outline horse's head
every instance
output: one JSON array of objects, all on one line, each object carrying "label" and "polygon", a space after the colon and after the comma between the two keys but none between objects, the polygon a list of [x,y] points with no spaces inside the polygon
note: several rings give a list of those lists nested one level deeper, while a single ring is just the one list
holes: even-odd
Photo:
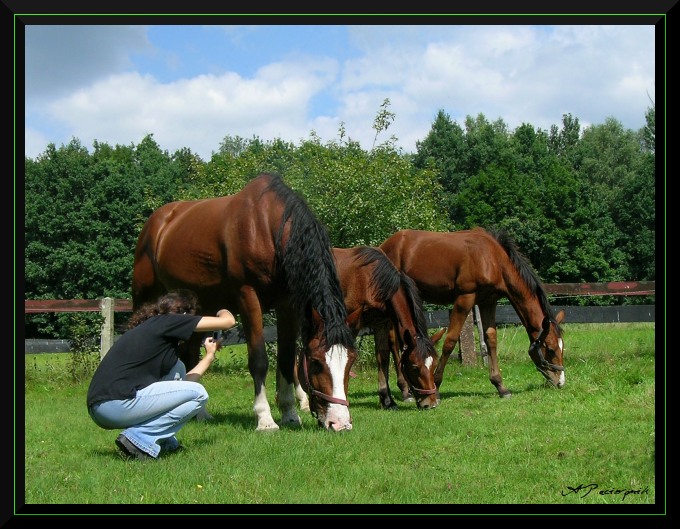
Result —
[{"label": "horse's head", "polygon": [[439,340],[445,329],[431,338],[424,336],[413,336],[408,330],[404,332],[402,351],[400,357],[399,366],[419,409],[428,409],[435,408],[440,402],[437,388],[434,379],[434,374],[438,361],[434,344]]},{"label": "horse's head", "polygon": [[317,420],[319,425],[330,431],[352,430],[352,423],[347,396],[350,370],[357,356],[353,341],[347,345],[339,343],[329,346],[324,328],[324,322],[317,312],[313,309],[313,330],[308,341],[304,348],[304,353],[299,356],[298,365],[299,380],[302,387],[309,396],[309,404],[311,413]]},{"label": "horse's head", "polygon": [[542,330],[536,339],[532,341],[529,350],[529,354],[540,373],[554,386],[561,389],[565,383],[565,377],[563,359],[564,344],[560,324],[564,317],[564,312],[562,309],[553,320],[547,317],[544,318],[542,325]]}]

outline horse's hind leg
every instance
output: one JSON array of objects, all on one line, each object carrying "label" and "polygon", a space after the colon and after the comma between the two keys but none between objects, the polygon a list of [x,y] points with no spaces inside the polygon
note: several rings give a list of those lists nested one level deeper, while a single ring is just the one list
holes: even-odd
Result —
[{"label": "horse's hind leg", "polygon": [[500,397],[504,398],[512,396],[511,392],[504,386],[499,367],[497,349],[496,312],[496,301],[479,305],[482,324],[484,331],[484,338],[489,355],[488,359],[489,375],[490,382],[496,387]]},{"label": "horse's hind leg", "polygon": [[[390,338],[391,329],[389,323],[385,323],[377,324],[374,328],[374,336],[376,360],[378,371],[378,393],[380,405],[382,409],[392,410],[397,408],[397,404],[392,397],[389,386],[389,370],[390,354],[392,345]],[[399,364],[395,363],[395,367]]]},{"label": "horse's hind leg", "polygon": [[443,379],[444,370],[450,356],[459,340],[462,328],[469,312],[474,305],[475,297],[474,293],[458,296],[451,311],[449,326],[445,339],[442,346],[442,353],[434,374],[434,380],[438,391],[440,387]]},{"label": "horse's hind leg", "polygon": [[297,412],[295,393],[295,367],[298,327],[290,309],[283,311],[277,311],[277,384],[276,401],[281,414],[281,425],[301,425],[301,420]]}]

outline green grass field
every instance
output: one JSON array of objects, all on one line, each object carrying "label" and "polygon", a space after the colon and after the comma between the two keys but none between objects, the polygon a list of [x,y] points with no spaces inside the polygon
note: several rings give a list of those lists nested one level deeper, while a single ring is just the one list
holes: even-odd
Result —
[{"label": "green grass field", "polygon": [[[381,513],[397,512],[391,504],[402,504],[400,511],[432,514],[546,512],[554,515],[587,512],[665,513],[665,417],[656,413],[664,408],[665,394],[657,394],[656,375],[665,376],[665,350],[657,347],[654,324],[565,324],[566,386],[560,390],[546,386],[527,355],[528,340],[522,327],[499,327],[499,356],[505,384],[514,394],[510,399],[499,399],[481,359],[477,366],[463,366],[452,357],[444,377],[441,406],[431,411],[418,411],[414,403],[400,403],[398,410],[390,412],[378,408],[377,374],[371,354],[364,354],[354,368],[358,377],[351,379],[349,398],[354,427],[351,432],[329,433],[319,428],[309,412],[302,413],[303,427],[270,433],[257,432],[253,410],[253,383],[247,371],[244,346],[225,347],[203,381],[210,394],[209,409],[215,419],[205,422],[192,421],[178,435],[186,449],[155,461],[124,461],[113,443],[118,431],[101,430],[90,420],[84,403],[88,382],[85,363],[74,367],[73,354],[25,355],[25,366],[17,365],[17,380],[24,383],[24,401],[18,391],[16,426],[16,470],[24,490],[17,490],[17,513],[81,512],[82,506],[105,505],[100,512],[118,514],[149,505],[212,505],[210,512],[353,514],[362,503]],[[280,416],[274,406],[275,376],[270,367],[267,392],[276,419]],[[390,381],[394,396],[399,395],[393,370]],[[204,512],[196,507],[177,512]]]}]

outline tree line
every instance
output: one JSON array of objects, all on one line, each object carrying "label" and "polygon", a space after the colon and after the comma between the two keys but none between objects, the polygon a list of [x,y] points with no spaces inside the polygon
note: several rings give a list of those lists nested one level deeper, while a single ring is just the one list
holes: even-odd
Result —
[{"label": "tree line", "polygon": [[[614,118],[583,128],[575,116],[564,114],[561,124],[544,131],[526,123],[511,131],[501,118],[491,122],[482,113],[459,124],[439,110],[426,137],[417,143],[415,153],[403,153],[392,135],[381,141],[395,117],[386,98],[374,119],[375,143],[369,151],[347,136],[342,123],[336,139],[323,144],[314,131],[299,143],[227,135],[207,162],[185,147],[171,154],[160,147],[150,133],[138,145],[112,145],[95,141],[90,151],[75,138],[60,147],[50,144],[36,159],[25,157],[24,299],[63,299],[130,298],[134,248],[143,223],[155,209],[167,202],[233,194],[260,172],[276,172],[305,199],[327,229],[334,247],[377,246],[397,230],[409,228],[439,231],[459,230],[478,226],[509,231],[545,283],[655,280],[655,117],[653,104],[645,113],[646,125],[638,131],[626,129]],[[39,314],[25,317],[26,337],[66,337],[71,320],[61,315]],[[595,300],[600,303],[636,302],[616,298]],[[563,300],[561,304],[586,303],[582,300]]]}]

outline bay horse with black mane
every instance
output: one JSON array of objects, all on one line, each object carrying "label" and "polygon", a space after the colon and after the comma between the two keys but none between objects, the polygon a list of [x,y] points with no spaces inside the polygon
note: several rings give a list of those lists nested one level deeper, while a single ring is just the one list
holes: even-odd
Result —
[{"label": "bay horse with black mane", "polygon": [[[282,425],[300,425],[294,390],[294,374],[297,338],[301,337],[304,349],[299,368],[306,373],[304,384],[310,395],[310,411],[322,427],[331,431],[352,430],[352,424],[347,397],[350,368],[356,358],[355,338],[350,326],[359,315],[347,315],[327,231],[312,213],[304,199],[285,184],[279,175],[262,172],[234,195],[198,200],[172,202],[157,209],[146,222],[140,234],[135,253],[132,289],[134,308],[176,287],[191,289],[197,294],[204,315],[212,315],[222,307],[240,315],[248,350],[248,368],[254,383],[254,410],[257,420],[257,430],[276,430],[280,428],[273,418],[265,389],[268,362],[263,331],[263,311],[275,310],[277,323],[277,401]],[[194,334],[182,356],[188,371],[198,362],[201,337]]]},{"label": "bay horse with black mane", "polygon": [[[352,327],[355,338],[363,328],[384,328],[387,332],[379,334],[390,340],[390,344],[375,347],[378,370],[378,392],[380,405],[384,409],[396,409],[397,405],[391,394],[389,383],[389,370],[390,356],[384,352],[394,351],[393,362],[398,375],[398,383],[402,394],[411,394],[419,409],[432,409],[438,405],[437,390],[434,381],[434,371],[437,365],[437,356],[434,344],[443,333],[430,339],[419,293],[413,281],[398,270],[381,249],[367,246],[358,246],[351,248],[333,248],[333,253],[347,311],[352,314],[359,313],[360,317],[354,320]],[[301,409],[305,407],[304,395],[299,393]]]},{"label": "bay horse with black mane", "polygon": [[564,317],[564,311],[554,314],[541,282],[527,259],[518,249],[514,240],[506,232],[493,232],[478,228],[454,232],[434,232],[418,230],[402,230],[389,237],[380,247],[397,267],[413,279],[424,301],[439,305],[453,304],[448,329],[435,375],[436,387],[440,388],[446,363],[460,337],[461,330],[468,314],[475,304],[479,307],[485,343],[489,354],[489,378],[501,397],[511,397],[511,392],[504,386],[498,363],[496,323],[496,307],[499,299],[507,298],[515,310],[529,337],[530,345],[528,352],[537,369],[548,382],[559,389],[565,385],[563,358],[564,344],[560,324]]}]

